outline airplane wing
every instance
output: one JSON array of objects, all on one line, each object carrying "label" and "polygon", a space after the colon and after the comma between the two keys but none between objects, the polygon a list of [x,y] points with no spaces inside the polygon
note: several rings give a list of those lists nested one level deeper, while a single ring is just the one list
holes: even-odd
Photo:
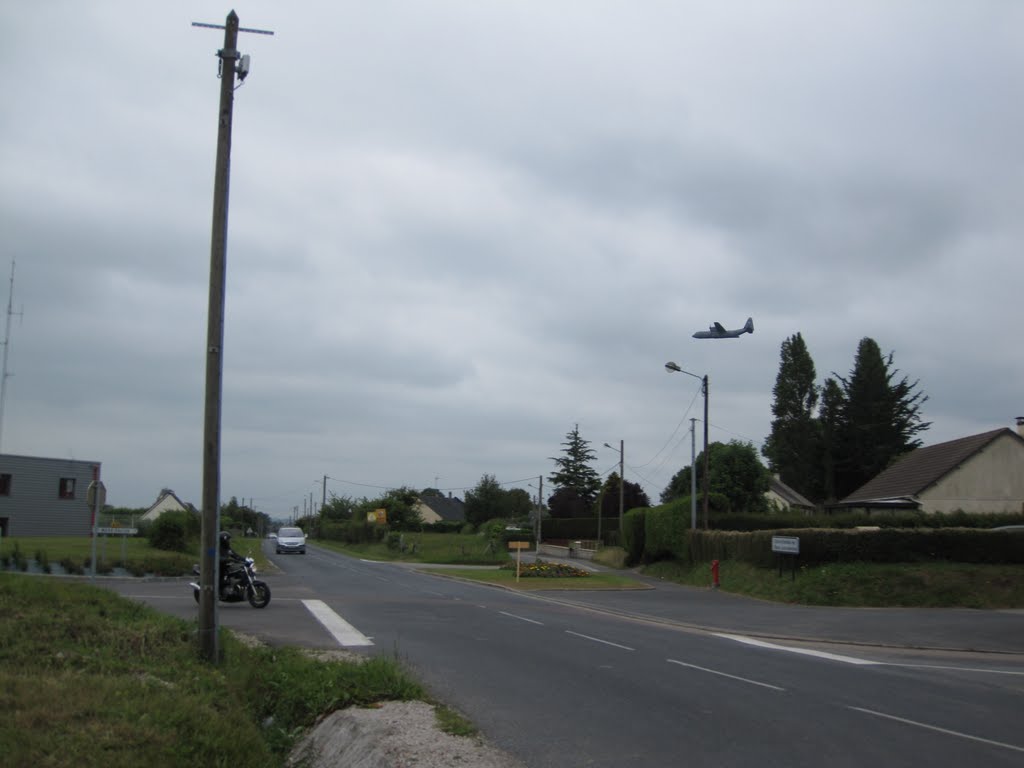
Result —
[{"label": "airplane wing", "polygon": [[718,322],[715,322],[713,326],[713,330],[718,333],[726,333],[726,329]]}]

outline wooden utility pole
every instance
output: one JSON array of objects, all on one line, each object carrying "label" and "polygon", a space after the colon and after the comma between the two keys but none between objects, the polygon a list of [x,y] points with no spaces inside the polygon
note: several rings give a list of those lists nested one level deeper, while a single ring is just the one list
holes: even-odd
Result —
[{"label": "wooden utility pole", "polygon": [[[200,653],[205,660],[216,663],[220,660],[218,636],[217,587],[219,580],[218,567],[219,497],[225,289],[230,161],[235,76],[244,79],[248,72],[248,56],[243,60],[236,46],[240,20],[235,12],[231,10],[224,26],[224,48],[217,52],[221,82],[213,207],[210,266],[204,426],[199,628]],[[217,25],[193,23],[193,26],[221,28]],[[265,34],[274,33],[260,30],[243,30]]]},{"label": "wooden utility pole", "polygon": [[620,438],[620,477],[619,506],[619,541],[622,542],[623,531],[624,527],[624,485],[625,481],[624,474],[624,440]]},{"label": "wooden utility pole", "polygon": [[709,429],[709,423],[708,419],[709,409],[709,379],[707,375],[703,375],[702,386],[704,398],[704,450],[703,497],[703,525],[704,529],[708,529],[709,525],[709,447],[708,443]]}]

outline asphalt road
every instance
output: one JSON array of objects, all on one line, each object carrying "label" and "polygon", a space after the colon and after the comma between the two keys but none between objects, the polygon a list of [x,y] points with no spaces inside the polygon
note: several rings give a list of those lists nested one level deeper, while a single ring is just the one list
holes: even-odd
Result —
[{"label": "asphalt road", "polygon": [[[1024,615],[1019,612],[840,612],[828,609],[772,610],[773,605],[663,585],[646,592],[556,594],[538,597],[446,579],[395,564],[369,563],[311,547],[306,556],[272,557],[282,571],[267,577],[274,594],[269,608],[255,611],[246,604],[220,604],[219,623],[273,643],[325,648],[354,643],[356,652],[399,656],[436,697],[467,714],[491,741],[535,768],[589,766],[962,766],[1021,766],[1024,762],[1020,717],[1024,709]],[[188,619],[196,617],[196,606],[184,582],[110,582],[117,591]],[[973,623],[982,626],[985,642],[1008,646],[986,653],[961,653]],[[896,646],[929,647],[916,641],[934,634],[943,627],[932,647],[951,649],[945,652],[910,650]],[[825,642],[799,642],[794,637],[814,638],[815,615]]]}]

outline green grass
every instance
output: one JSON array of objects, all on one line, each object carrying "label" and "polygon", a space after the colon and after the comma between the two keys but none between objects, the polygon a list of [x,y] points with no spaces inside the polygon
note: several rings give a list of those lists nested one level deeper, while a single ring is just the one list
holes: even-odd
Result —
[{"label": "green grass", "polygon": [[506,547],[499,543],[489,551],[487,538],[473,534],[439,533],[410,533],[403,534],[406,548],[404,552],[396,548],[390,548],[383,542],[352,544],[328,540],[317,540],[316,544],[347,554],[366,559],[426,563],[499,565],[509,560],[509,553]]},{"label": "green grass", "polygon": [[586,577],[521,577],[517,583],[514,567],[510,569],[489,569],[485,570],[461,569],[431,569],[431,573],[527,591],[548,590],[568,590],[647,589],[645,585],[628,576],[605,573],[596,573]]},{"label": "green grass", "polygon": [[314,660],[294,648],[249,648],[222,631],[223,662],[215,667],[199,660],[195,623],[179,620],[85,583],[0,573],[0,712],[0,737],[4,764],[113,768],[146,766],[214,766],[258,768],[282,765],[298,734],[324,713],[340,708],[386,700],[423,698],[423,691],[393,659],[373,658],[364,663]]},{"label": "green grass", "polygon": [[[1024,608],[1024,566],[951,563],[888,564],[848,563],[798,569],[794,580],[786,568],[780,578],[776,569],[761,569],[742,562],[723,561],[720,565],[720,583],[723,590],[774,601],[813,605],[883,607],[963,607],[987,609]],[[673,561],[662,561],[644,567],[645,574],[684,584],[707,587],[711,585],[710,563],[689,566]]]},{"label": "green grass", "polygon": [[471,737],[476,735],[478,731],[475,725],[453,709],[442,705],[435,705],[435,715],[438,726],[442,732],[456,736]]},{"label": "green grass", "polygon": [[[96,541],[97,573],[108,573],[115,567],[123,567],[136,575],[153,574],[163,576],[191,575],[193,565],[199,561],[200,546],[198,542],[186,553],[154,549],[146,538],[128,537],[100,536]],[[15,550],[29,560],[44,560],[53,566],[59,565],[76,573],[91,573],[92,540],[89,536],[61,537],[4,537],[0,543],[0,569],[7,558],[11,563],[11,568],[17,569],[13,563]],[[269,563],[261,551],[261,539],[236,537],[233,541],[234,549],[240,554],[254,557],[258,569],[265,569]]]},{"label": "green grass", "polygon": [[596,552],[593,558],[594,562],[604,566],[619,569],[623,569],[627,567],[627,553],[625,549],[621,547],[607,546],[600,549]]}]

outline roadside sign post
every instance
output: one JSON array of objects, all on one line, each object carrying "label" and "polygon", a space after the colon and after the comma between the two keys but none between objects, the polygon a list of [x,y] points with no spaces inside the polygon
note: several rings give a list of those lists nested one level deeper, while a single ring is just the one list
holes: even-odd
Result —
[{"label": "roadside sign post", "polygon": [[106,494],[104,485],[99,479],[99,467],[93,467],[94,478],[88,487],[87,494],[87,504],[91,509],[92,513],[91,530],[91,580],[95,581],[96,571],[96,545],[97,525],[100,511],[105,503]]},{"label": "roadside sign post", "polygon": [[521,551],[530,547],[529,542],[523,541],[513,541],[508,543],[509,550],[515,550],[516,554],[516,581],[518,584],[520,578]]},{"label": "roadside sign post", "polygon": [[97,528],[97,532],[106,536],[113,535],[118,535],[121,539],[121,565],[124,566],[126,562],[126,545],[127,537],[137,535],[139,529],[132,527],[123,527],[115,524],[110,527],[105,527]]},{"label": "roadside sign post", "polygon": [[799,558],[800,548],[800,542],[799,537],[772,536],[772,551],[777,554],[778,558],[779,577],[781,578],[783,558],[788,557],[791,563],[791,568],[792,580],[795,581],[796,565]]}]

